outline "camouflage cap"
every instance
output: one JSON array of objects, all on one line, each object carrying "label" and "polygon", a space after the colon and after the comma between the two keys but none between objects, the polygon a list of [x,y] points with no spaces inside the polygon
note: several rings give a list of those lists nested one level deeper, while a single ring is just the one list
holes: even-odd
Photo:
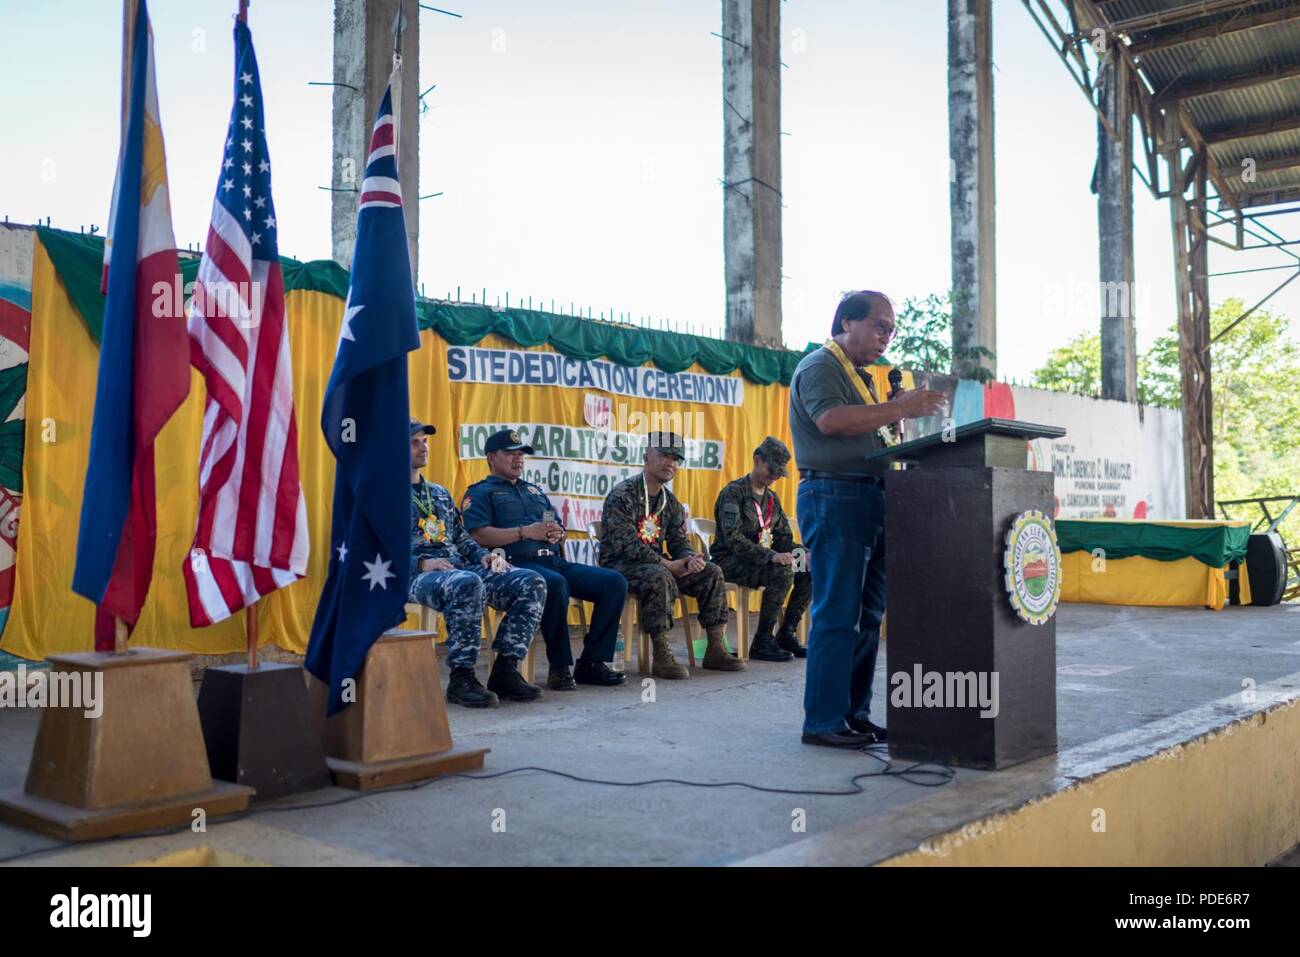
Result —
[{"label": "camouflage cap", "polygon": [[767,436],[756,450],[754,454],[763,458],[777,475],[784,476],[788,475],[787,466],[791,458],[791,454],[787,446],[779,439],[773,436]]},{"label": "camouflage cap", "polygon": [[655,431],[648,434],[647,448],[656,450],[665,455],[672,455],[685,462],[686,456],[685,441],[675,433]]}]

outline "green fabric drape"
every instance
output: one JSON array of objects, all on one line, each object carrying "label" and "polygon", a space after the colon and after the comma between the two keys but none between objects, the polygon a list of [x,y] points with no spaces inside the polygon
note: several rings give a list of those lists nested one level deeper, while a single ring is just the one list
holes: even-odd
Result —
[{"label": "green fabric drape", "polygon": [[1244,562],[1250,530],[1249,526],[1233,527],[1224,525],[1182,526],[1135,522],[1095,521],[1058,519],[1055,523],[1060,550],[1064,553],[1102,549],[1109,560],[1138,556],[1160,561],[1172,561],[1193,557],[1211,567],[1221,568],[1232,562]]},{"label": "green fabric drape", "polygon": [[[787,386],[799,361],[806,352],[766,348],[670,332],[625,327],[603,322],[527,309],[495,309],[485,306],[420,299],[416,303],[420,329],[431,329],[453,345],[472,346],[494,333],[525,347],[547,344],[566,356],[581,360],[605,357],[621,365],[636,366],[649,362],[668,372],[681,372],[697,362],[710,374],[723,375],[738,371],[748,380],[762,386],[778,382]],[[71,299],[97,344],[102,330],[104,298],[100,292],[104,238],[37,226],[37,232]],[[286,290],[320,291],[345,299],[349,273],[335,262],[319,260],[305,263],[280,257]],[[181,258],[182,282],[192,282],[198,267],[198,257]]]}]

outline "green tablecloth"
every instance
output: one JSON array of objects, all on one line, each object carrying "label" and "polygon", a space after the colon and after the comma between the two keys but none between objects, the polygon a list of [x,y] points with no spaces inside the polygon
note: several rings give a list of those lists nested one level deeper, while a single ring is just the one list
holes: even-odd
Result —
[{"label": "green tablecloth", "polygon": [[1161,561],[1173,561],[1192,556],[1210,567],[1222,568],[1232,562],[1244,562],[1250,530],[1249,522],[1201,521],[1166,522],[1106,519],[1088,520],[1058,519],[1055,523],[1061,553],[1102,549],[1110,560],[1138,556]]}]

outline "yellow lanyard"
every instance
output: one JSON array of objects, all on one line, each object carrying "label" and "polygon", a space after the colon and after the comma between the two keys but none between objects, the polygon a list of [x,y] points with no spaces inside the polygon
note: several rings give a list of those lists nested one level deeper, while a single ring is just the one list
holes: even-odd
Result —
[{"label": "yellow lanyard", "polygon": [[[855,388],[865,404],[880,404],[866,377],[867,373],[861,372],[851,361],[838,343],[833,339],[828,339],[824,347],[834,356]],[[887,425],[877,429],[877,435],[887,447],[899,444],[900,438],[893,428]]]},{"label": "yellow lanyard", "polygon": [[866,404],[878,404],[878,400],[861,372],[853,364],[841,347],[834,339],[828,339],[825,344],[825,348],[836,358],[848,378]]}]

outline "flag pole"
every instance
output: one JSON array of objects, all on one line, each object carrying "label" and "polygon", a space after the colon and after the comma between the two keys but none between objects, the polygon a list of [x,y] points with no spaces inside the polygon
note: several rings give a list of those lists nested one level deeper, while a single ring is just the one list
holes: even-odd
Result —
[{"label": "flag pole", "polygon": [[237,17],[237,19],[241,22],[247,23],[247,17],[249,0],[239,0],[239,7]]},{"label": "flag pole", "polygon": [[133,54],[133,41],[136,17],[140,0],[123,0],[123,24],[122,47],[123,52],[121,84],[121,111],[120,132],[122,140],[125,139],[129,101],[129,92]]},{"label": "flag pole", "polygon": [[127,650],[128,630],[127,623],[122,619],[114,616],[114,626],[115,630],[114,639],[114,653],[118,655],[126,654]]}]

